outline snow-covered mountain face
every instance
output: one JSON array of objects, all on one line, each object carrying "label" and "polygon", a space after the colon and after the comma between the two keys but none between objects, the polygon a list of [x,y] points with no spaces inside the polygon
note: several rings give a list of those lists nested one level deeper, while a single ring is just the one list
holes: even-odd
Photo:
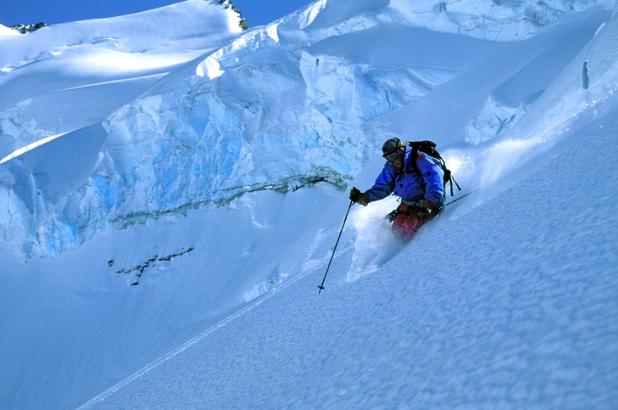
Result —
[{"label": "snow-covered mountain face", "polygon": [[[598,315],[605,305],[594,298],[555,299],[554,282],[570,281],[560,292],[580,295],[578,280],[607,280],[610,294],[615,240],[591,203],[602,202],[610,213],[612,178],[600,179],[613,146],[595,163],[595,149],[610,142],[618,106],[618,23],[610,2],[462,1],[454,3],[423,1],[320,0],[274,23],[241,33],[237,14],[213,2],[195,0],[131,16],[50,26],[24,36],[0,25],[0,208],[0,324],[0,363],[0,408],[72,408],[119,382],[138,378],[159,362],[126,378],[160,356],[168,361],[197,341],[192,336],[212,334],[270,291],[304,277],[309,285],[286,296],[262,329],[261,315],[248,327],[254,336],[281,334],[267,325],[283,326],[292,306],[314,287],[327,265],[347,202],[344,185],[368,188],[383,164],[378,148],[386,137],[434,138],[465,191],[478,190],[462,213],[448,211],[411,244],[392,270],[381,268],[398,250],[382,217],[395,206],[386,200],[352,212],[330,278],[344,296],[330,307],[333,318],[348,310],[323,337],[346,345],[351,338],[336,333],[351,319],[348,334],[364,335],[364,321],[355,316],[356,289],[364,289],[361,314],[372,314],[373,286],[381,288],[391,312],[379,311],[371,320],[392,323],[388,330],[372,328],[402,355],[392,362],[426,358],[418,380],[430,373],[447,385],[460,362],[475,365],[464,349],[448,343],[475,328],[477,303],[510,303],[498,298],[504,280],[515,290],[523,284],[535,301],[515,296],[518,307],[534,316],[539,305],[555,317],[583,319],[553,351],[560,352],[591,323],[609,331],[610,315]],[[506,359],[500,364],[481,354],[480,375],[513,363],[509,341],[518,340],[519,351],[535,344],[524,315],[500,310],[501,327],[482,326],[482,337]],[[234,349],[249,354],[236,328],[215,346],[226,350],[219,358],[227,372],[236,372]],[[299,357],[292,365],[329,362],[347,371],[349,361],[329,361],[329,355],[351,357],[333,347],[318,362],[311,352],[293,352],[293,342],[284,350]],[[438,350],[428,357],[423,347],[412,357],[392,333],[405,320],[407,336]],[[343,377],[361,383],[351,402],[365,404],[363,371],[374,364],[369,353],[357,361],[364,367]],[[229,390],[242,385],[218,388],[208,407],[223,407]],[[562,374],[572,355],[537,370]],[[449,320],[442,320],[442,307],[452,307],[452,297],[464,307]],[[297,323],[313,321],[316,304],[303,305]],[[384,377],[407,384],[409,373],[389,368]],[[440,245],[440,269],[433,260],[418,262],[418,255],[431,254]],[[338,390],[324,390],[333,404],[350,400]],[[404,315],[419,305],[426,321],[411,321]],[[566,304],[592,312],[585,318],[563,309]],[[274,398],[285,408],[299,399],[283,394]],[[560,396],[568,384],[547,385],[547,391]],[[587,348],[607,339],[597,328]],[[347,291],[348,282],[362,283],[372,271],[376,279]],[[572,138],[602,138],[591,145],[573,143]],[[269,379],[258,374],[262,394],[267,395]],[[581,268],[600,262],[603,275]],[[452,334],[428,331],[425,325],[454,330]],[[549,176],[537,185],[526,172]],[[565,153],[582,156],[574,169]],[[511,224],[499,230],[503,208]],[[536,288],[536,274],[552,285]],[[422,288],[411,303],[406,291]],[[314,378],[317,387],[334,373]],[[456,241],[444,240],[454,225]],[[451,275],[466,287],[458,293]],[[489,287],[484,274],[500,280]],[[555,404],[547,393],[538,402]],[[576,239],[577,253],[570,250],[570,238]],[[421,270],[410,276],[410,261]],[[286,366],[286,377],[301,374]],[[385,392],[395,398],[400,385]],[[158,405],[137,398],[143,407]],[[405,276],[416,281],[403,287]],[[480,381],[504,381],[498,376]],[[569,171],[560,174],[557,162]]]},{"label": "snow-covered mountain face", "polygon": [[[213,4],[196,0],[126,17],[74,23],[45,28],[29,36],[3,38],[0,112],[0,153],[24,148],[2,160],[0,196],[10,211],[2,223],[0,235],[21,255],[57,255],[76,247],[99,232],[120,228],[199,207],[225,204],[247,192],[271,188],[284,193],[318,180],[341,186],[359,171],[363,160],[389,133],[428,137],[452,146],[482,142],[507,132],[559,71],[578,53],[608,14],[602,9],[612,2],[513,2],[467,1],[449,5],[445,3],[368,0],[351,4],[341,1],[318,1],[289,17],[238,36],[238,14]],[[464,93],[474,93],[467,107],[428,113],[436,102],[458,99]],[[51,156],[70,158],[78,140],[81,147],[78,161],[53,165],[42,159]],[[583,22],[549,28],[561,18],[590,9]],[[531,85],[528,73],[539,70]],[[26,155],[27,150],[43,142],[47,143]]]},{"label": "snow-covered mountain face", "polygon": [[[11,205],[18,214],[34,212],[39,216],[3,220],[2,237],[16,241],[18,252],[29,254],[33,244],[39,254],[55,254],[74,247],[85,238],[84,233],[53,235],[56,239],[27,239],[39,224],[47,225],[50,217],[57,220],[43,230],[71,229],[83,230],[74,224],[83,222],[63,217],[57,218],[59,209],[77,203],[61,198],[93,183],[95,166],[106,136],[91,143],[86,141],[97,137],[88,130],[97,130],[98,124],[117,109],[196,57],[220,47],[241,32],[238,13],[215,2],[195,0],[118,18],[84,21],[46,27],[27,36],[13,35],[4,29],[0,34],[0,155],[4,170],[12,168],[3,178],[11,188],[1,195],[10,195],[25,188],[27,193]],[[22,168],[25,158],[9,161],[14,156],[66,133],[65,139],[77,138],[92,149],[80,151],[80,167],[66,167],[66,159],[75,156],[74,148],[57,154],[64,158],[55,171],[48,169],[42,172],[61,172],[63,176],[47,174],[44,179],[59,177],[51,194],[44,181],[33,181],[34,185],[22,180],[30,172],[39,172],[28,167]],[[63,244],[49,244],[41,247],[31,241],[61,240]],[[59,140],[54,144],[66,144]]]}]

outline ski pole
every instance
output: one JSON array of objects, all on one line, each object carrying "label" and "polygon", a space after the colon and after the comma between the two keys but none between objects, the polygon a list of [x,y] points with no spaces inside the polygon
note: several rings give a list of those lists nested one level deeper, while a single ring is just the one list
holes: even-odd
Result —
[{"label": "ski pole", "polygon": [[319,293],[320,295],[321,291],[325,289],[324,284],[330,267],[337,247],[344,228],[346,222],[351,208],[354,202],[354,201],[351,200],[346,213],[334,248],[332,253],[325,273],[321,283],[318,287],[319,289]]},{"label": "ski pole", "polygon": [[479,189],[474,189],[474,190],[462,195],[463,196],[458,197],[451,201],[445,204],[444,207],[446,207],[472,194],[473,193],[474,193]]}]

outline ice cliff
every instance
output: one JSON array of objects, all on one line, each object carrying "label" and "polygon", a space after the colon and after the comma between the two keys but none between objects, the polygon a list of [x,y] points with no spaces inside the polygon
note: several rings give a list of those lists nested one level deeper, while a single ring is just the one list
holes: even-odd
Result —
[{"label": "ice cliff", "polygon": [[[262,190],[291,191],[310,183],[327,182],[342,188],[387,135],[429,136],[445,146],[459,147],[491,140],[519,121],[544,92],[558,73],[580,52],[609,14],[613,1],[463,1],[459,2],[363,0],[359,2],[320,0],[276,22],[240,34],[237,14],[207,2],[195,0],[126,17],[48,27],[24,37],[0,37],[0,65],[4,65],[0,79],[0,131],[5,158],[0,165],[0,203],[7,212],[1,215],[0,236],[22,256],[56,255],[74,248],[98,233],[183,213],[197,207],[222,205],[247,192]],[[426,108],[467,94],[470,104],[462,110],[446,104],[441,114]],[[569,42],[571,30],[563,25],[573,13],[586,13],[575,26],[577,41]],[[543,65],[537,81],[522,83],[536,67]],[[163,24],[173,28],[162,42],[158,28]],[[58,137],[30,149],[28,145],[51,135]],[[66,104],[50,111],[51,95]],[[560,52],[555,52],[557,45],[567,42]],[[27,147],[21,152],[8,155],[15,149]],[[128,22],[138,29],[126,30]]]}]

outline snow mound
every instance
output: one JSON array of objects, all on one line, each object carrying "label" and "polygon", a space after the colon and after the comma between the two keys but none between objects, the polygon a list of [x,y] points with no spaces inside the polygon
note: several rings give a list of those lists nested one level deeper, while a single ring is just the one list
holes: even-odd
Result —
[{"label": "snow mound", "polygon": [[[120,107],[138,96],[170,72],[187,62],[223,44],[240,33],[238,13],[213,2],[198,0],[193,0],[127,16],[74,22],[50,26],[25,36],[3,37],[0,53],[0,157],[50,135],[69,132],[101,121]],[[79,110],[72,109],[78,104]]]},{"label": "snow mound", "polygon": [[20,33],[12,29],[1,24],[0,25],[0,37],[3,36],[7,36],[5,37],[20,35]]},{"label": "snow mound", "polygon": [[219,38],[227,33],[240,33],[239,18],[236,12],[217,5],[213,1],[195,0],[189,0],[159,8],[129,15],[109,18],[86,20],[55,25],[48,27],[43,31],[35,32],[28,36],[17,36],[4,42],[0,52],[0,65],[23,65],[44,57],[51,51],[59,51],[89,45],[103,45],[116,50],[133,53],[142,53],[154,50],[162,50],[203,43],[203,37],[215,37]]}]

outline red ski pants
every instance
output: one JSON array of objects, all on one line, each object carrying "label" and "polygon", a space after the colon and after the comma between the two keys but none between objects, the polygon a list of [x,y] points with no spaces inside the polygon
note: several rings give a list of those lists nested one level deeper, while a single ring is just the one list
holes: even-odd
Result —
[{"label": "red ski pants", "polygon": [[412,239],[420,227],[431,218],[420,219],[415,208],[404,204],[399,204],[396,215],[393,220],[392,228],[395,234],[403,240],[408,241]]}]

